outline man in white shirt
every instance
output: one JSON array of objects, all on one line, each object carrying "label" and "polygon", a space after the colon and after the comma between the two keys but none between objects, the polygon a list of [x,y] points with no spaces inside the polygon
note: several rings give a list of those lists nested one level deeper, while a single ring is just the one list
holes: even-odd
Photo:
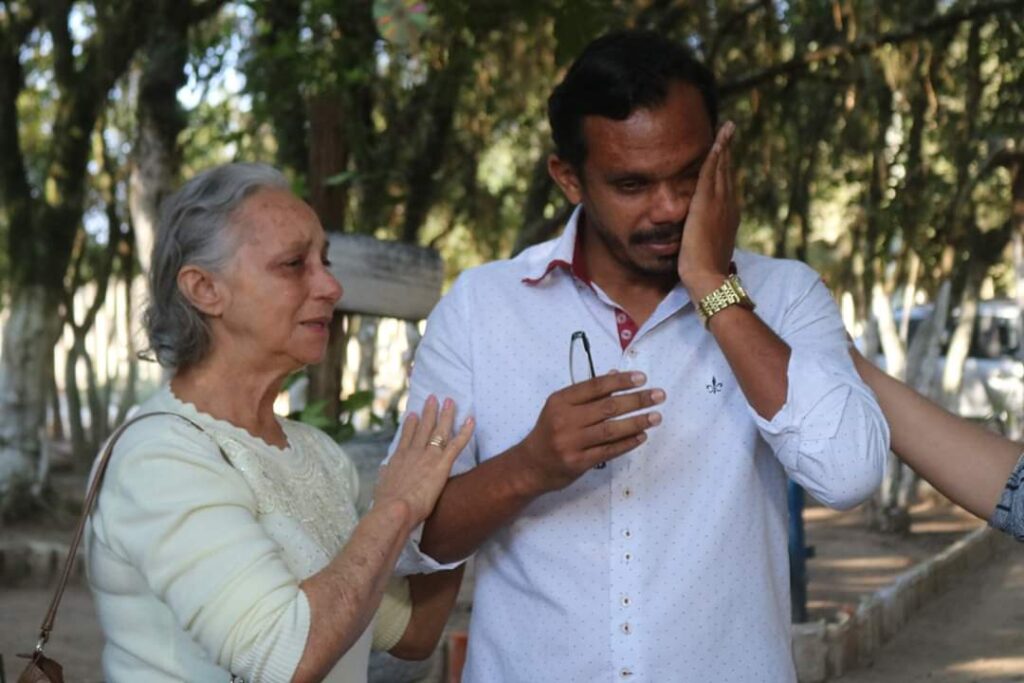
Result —
[{"label": "man in white shirt", "polygon": [[787,474],[829,506],[848,508],[869,497],[881,480],[889,433],[876,403],[851,366],[840,316],[820,278],[805,265],[734,250],[738,213],[731,172],[731,122],[718,129],[714,77],[681,46],[649,32],[623,32],[602,37],[587,47],[548,101],[556,149],[548,169],[565,194],[577,207],[561,236],[510,259],[465,272],[431,315],[411,380],[410,405],[421,405],[428,394],[452,397],[462,413],[476,416],[477,428],[423,534],[400,563],[405,572],[431,571],[476,553],[476,580],[465,680],[470,683],[559,681],[795,681],[790,645],[786,488]]}]

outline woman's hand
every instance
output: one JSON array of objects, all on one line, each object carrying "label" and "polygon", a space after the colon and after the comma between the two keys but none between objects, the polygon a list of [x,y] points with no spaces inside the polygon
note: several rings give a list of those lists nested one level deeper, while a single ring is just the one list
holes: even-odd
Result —
[{"label": "woman's hand", "polygon": [[455,459],[468,442],[474,427],[473,417],[467,418],[457,434],[452,437],[455,408],[454,402],[446,398],[438,416],[438,401],[432,396],[425,402],[421,419],[414,413],[409,414],[404,423],[399,443],[388,463],[382,466],[374,497],[377,505],[395,501],[404,503],[409,507],[414,527],[430,515],[447,481]]}]

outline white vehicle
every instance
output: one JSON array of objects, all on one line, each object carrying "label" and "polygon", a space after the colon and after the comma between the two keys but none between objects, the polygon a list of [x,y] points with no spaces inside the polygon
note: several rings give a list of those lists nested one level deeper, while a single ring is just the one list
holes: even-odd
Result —
[{"label": "white vehicle", "polygon": [[[964,366],[962,387],[957,402],[952,408],[963,417],[990,423],[1008,436],[1020,438],[1024,412],[1024,318],[1016,302],[1010,299],[993,299],[980,301],[967,359]],[[934,369],[937,382],[941,382],[947,348],[960,312],[954,309],[942,339],[942,354]],[[912,309],[908,336],[912,339],[916,328],[931,315],[933,307],[929,304]],[[894,314],[898,326],[903,314],[898,309]]]}]

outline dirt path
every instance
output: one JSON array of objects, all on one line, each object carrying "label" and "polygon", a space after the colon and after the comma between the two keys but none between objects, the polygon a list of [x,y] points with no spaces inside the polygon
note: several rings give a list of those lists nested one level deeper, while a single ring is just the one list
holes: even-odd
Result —
[{"label": "dirt path", "polygon": [[[96,683],[102,680],[100,669],[100,657],[103,641],[96,618],[90,593],[84,585],[70,585],[64,595],[53,636],[46,650],[63,665],[65,680],[75,683]],[[14,589],[0,588],[0,652],[3,656],[7,681],[15,681],[26,661],[15,657],[15,653],[26,653],[34,647],[38,627],[53,595],[50,588],[22,587]]]},{"label": "dirt path", "polygon": [[918,681],[933,683],[1004,683],[1024,681],[1024,545],[999,555],[985,568],[972,574],[948,593],[924,608],[900,633],[881,650],[873,666],[841,677],[842,683],[912,683]]},{"label": "dirt path", "polygon": [[[943,678],[931,673],[934,681],[1024,681],[1024,545],[1019,553],[1012,554],[976,577],[973,591],[956,604],[952,595],[936,604],[948,607],[930,606],[918,621],[930,619],[922,629],[933,641],[922,640],[916,649],[909,644],[896,647],[918,655],[886,678],[879,677],[889,670],[890,644],[874,668],[842,681],[897,683],[927,679],[929,672],[962,671],[965,677]],[[816,547],[817,557],[809,563],[809,607],[813,618],[832,616],[839,609],[853,610],[861,597],[891,582],[899,573],[938,552],[979,524],[978,520],[950,506],[926,504],[915,508],[913,534],[908,537],[881,536],[866,530],[859,511],[837,512],[814,506],[806,511],[808,542]],[[100,680],[99,660],[102,641],[87,588],[80,582],[69,587],[49,651],[66,666],[66,680],[90,683]],[[0,647],[8,680],[13,680],[23,663],[11,655],[32,648],[35,630],[50,597],[48,589],[27,586],[5,587],[0,579]],[[61,540],[71,534],[67,530],[29,527],[4,530],[4,537],[13,540],[19,537]],[[965,626],[964,621],[976,604],[997,610],[991,614],[981,613],[979,625]],[[984,661],[985,671],[1006,672],[975,674],[975,661]]]}]

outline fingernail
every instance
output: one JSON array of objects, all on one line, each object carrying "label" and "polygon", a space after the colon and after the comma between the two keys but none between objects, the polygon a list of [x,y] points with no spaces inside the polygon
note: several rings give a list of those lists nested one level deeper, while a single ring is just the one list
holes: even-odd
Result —
[{"label": "fingernail", "polygon": [[618,372],[618,370],[614,368],[613,368],[609,370],[607,374],[611,375],[613,374],[617,374]]},{"label": "fingernail", "polygon": [[446,398],[443,404],[443,408],[445,409],[449,409],[453,404],[453,402],[451,398]]},{"label": "fingernail", "polygon": [[642,442],[646,440],[648,438],[647,437],[646,433],[640,432],[642,433],[638,434],[636,438],[638,442]]},{"label": "fingernail", "polygon": [[646,379],[645,375],[640,372],[633,372],[630,377],[631,381],[635,386],[639,386],[645,383]]},{"label": "fingernail", "polygon": [[476,423],[474,417],[470,416],[468,417],[467,417],[464,423],[464,426],[471,426]]},{"label": "fingernail", "polygon": [[664,391],[660,389],[656,389],[651,392],[651,400],[655,403],[660,403],[664,401],[666,397],[666,395]]},{"label": "fingernail", "polygon": [[659,425],[662,421],[662,415],[658,412],[653,412],[649,414],[648,419],[650,425],[655,426]]}]

